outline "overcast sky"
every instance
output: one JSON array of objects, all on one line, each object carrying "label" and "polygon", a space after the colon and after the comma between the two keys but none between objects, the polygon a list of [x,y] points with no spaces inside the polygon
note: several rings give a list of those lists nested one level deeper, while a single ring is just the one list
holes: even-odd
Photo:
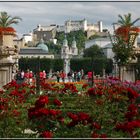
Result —
[{"label": "overcast sky", "polygon": [[[45,25],[53,24],[64,25],[64,21],[69,20],[67,19],[76,20],[80,20],[86,18],[90,23],[94,23],[96,24],[100,19],[103,23],[103,28],[113,29],[112,28],[112,23],[117,21],[118,19],[118,14],[124,15],[125,14],[131,13],[134,20],[139,17],[140,17],[140,2],[41,2],[37,1],[39,2],[0,2],[0,11],[5,11],[12,16],[19,16],[23,19],[22,20],[19,24],[14,26],[17,31],[17,33],[20,37],[23,34],[28,33],[37,27],[38,24]],[[140,25],[140,21],[136,24]]]}]

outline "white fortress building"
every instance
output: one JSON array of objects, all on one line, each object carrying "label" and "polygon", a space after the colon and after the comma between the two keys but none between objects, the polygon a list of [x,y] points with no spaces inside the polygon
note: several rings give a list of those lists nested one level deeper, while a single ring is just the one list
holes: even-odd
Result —
[{"label": "white fortress building", "polygon": [[68,33],[72,31],[82,30],[85,31],[91,31],[102,32],[103,28],[102,30],[103,26],[102,28],[102,21],[100,21],[96,24],[94,24],[88,23],[86,19],[82,19],[84,20],[73,20],[75,21],[69,20],[65,21],[65,23],[64,27],[62,26],[58,26],[57,29],[58,33],[60,31],[65,31],[65,33]]}]

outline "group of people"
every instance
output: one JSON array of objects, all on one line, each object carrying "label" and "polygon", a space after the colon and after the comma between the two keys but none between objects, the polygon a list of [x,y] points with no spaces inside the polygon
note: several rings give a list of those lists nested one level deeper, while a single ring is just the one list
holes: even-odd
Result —
[{"label": "group of people", "polygon": [[66,81],[66,78],[68,82],[74,82],[79,81],[83,79],[84,79],[84,72],[82,68],[80,71],[75,71],[75,72],[71,70],[70,69],[69,74],[68,72],[66,76],[66,73],[63,71],[58,72],[60,71],[58,71],[53,75],[56,76],[57,80],[57,83],[58,81],[59,83],[61,78],[63,83],[64,82]]},{"label": "group of people", "polygon": [[31,84],[33,84],[36,80],[38,75],[40,80],[44,80],[45,81],[47,79],[55,77],[57,81],[58,82],[62,81],[63,82],[67,82],[65,81],[72,82],[76,82],[81,80],[84,79],[84,72],[82,68],[80,71],[75,71],[75,72],[71,70],[70,71],[70,72],[66,74],[63,70],[51,73],[49,71],[48,75],[45,70],[39,72],[39,75],[34,73],[28,69],[27,71],[19,70],[15,73],[13,73],[13,79],[17,81],[17,83],[21,84],[21,83],[25,82]]},{"label": "group of people", "polygon": [[[26,72],[19,70],[15,73],[13,71],[13,80],[16,80],[18,84],[20,84],[24,82],[31,84],[33,84],[35,82],[36,78],[36,74],[31,71],[28,69]],[[39,72],[40,81],[41,80],[45,80],[46,78],[46,73],[44,69],[43,71]]]}]

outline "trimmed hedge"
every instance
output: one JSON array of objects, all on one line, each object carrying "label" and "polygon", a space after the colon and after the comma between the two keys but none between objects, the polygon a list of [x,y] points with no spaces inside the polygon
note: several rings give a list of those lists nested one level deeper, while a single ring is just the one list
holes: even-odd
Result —
[{"label": "trimmed hedge", "polygon": [[[106,71],[106,73],[111,73],[112,71],[113,64],[111,60],[110,59],[100,58],[93,59],[93,63],[91,58],[75,58],[70,60],[70,68],[74,71],[78,71],[82,69],[83,69],[85,73],[86,73],[93,70],[96,73],[94,74],[98,74],[102,75],[103,71],[103,67]],[[36,58],[23,58],[19,59],[19,69],[26,71],[28,69],[32,70],[33,72],[37,72],[38,70],[38,66],[40,62],[40,71],[46,70],[44,71],[49,72],[50,68],[51,69],[54,71],[59,71],[63,69],[63,65],[64,63],[62,59],[61,58],[57,59],[53,59],[41,58],[42,59]]]},{"label": "trimmed hedge", "polygon": [[50,68],[51,69],[54,71],[60,70],[59,71],[63,69],[63,60],[61,59],[56,59],[42,58],[38,59],[40,58],[20,58],[19,61],[19,69],[26,71],[28,69],[32,70],[33,72],[37,72],[39,67],[38,68],[40,62],[40,71],[46,70],[45,71],[49,72]]},{"label": "trimmed hedge", "polygon": [[82,69],[83,69],[86,74],[88,71],[92,71],[92,70],[96,73],[94,74],[98,74],[102,75],[103,71],[104,68],[108,74],[112,72],[113,64],[113,63],[110,59],[102,58],[94,58],[92,63],[92,59],[90,58],[78,58],[80,59],[76,58],[78,59],[71,59],[70,64],[71,69],[74,71],[78,71]]}]

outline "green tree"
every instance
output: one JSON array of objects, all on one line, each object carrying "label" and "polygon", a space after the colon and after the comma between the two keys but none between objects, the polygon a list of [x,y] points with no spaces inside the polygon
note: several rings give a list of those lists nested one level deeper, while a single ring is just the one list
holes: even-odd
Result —
[{"label": "green tree", "polygon": [[21,18],[17,16],[11,17],[11,16],[6,13],[8,12],[0,12],[0,27],[5,27],[3,28],[8,27],[9,27],[13,24],[18,24],[20,19],[21,21],[22,19]]},{"label": "green tree", "polygon": [[119,18],[117,23],[121,26],[133,26],[136,22],[140,20],[140,18],[138,18],[133,21],[132,20],[131,13],[126,14],[128,15],[124,15],[124,18],[123,16],[119,14],[118,16]]},{"label": "green tree", "polygon": [[54,44],[54,43],[50,41],[51,42],[47,42],[46,44],[48,47],[50,53],[56,54],[60,54],[61,52],[61,45],[57,44]]},{"label": "green tree", "polygon": [[84,54],[83,57],[89,57],[95,58],[99,57],[97,58],[105,57],[105,56],[102,49],[97,45],[95,45],[91,46],[91,47],[84,50]]}]

